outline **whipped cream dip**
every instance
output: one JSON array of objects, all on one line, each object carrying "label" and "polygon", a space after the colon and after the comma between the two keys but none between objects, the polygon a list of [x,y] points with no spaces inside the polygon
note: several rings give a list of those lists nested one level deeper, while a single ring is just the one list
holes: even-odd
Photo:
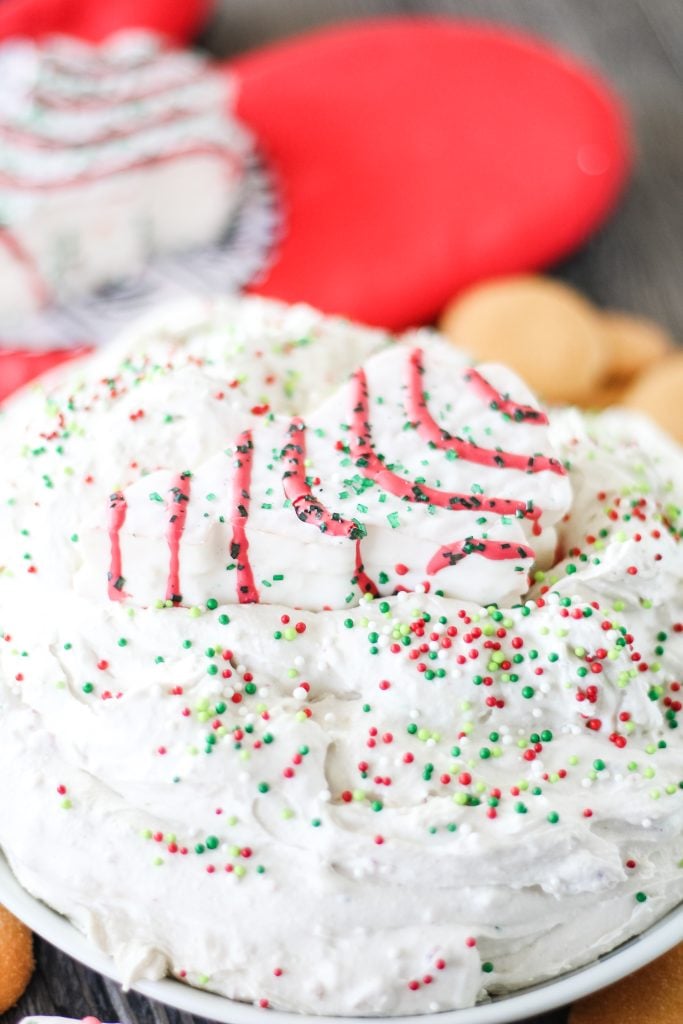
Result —
[{"label": "whipped cream dip", "polygon": [[65,915],[115,959],[127,982],[169,974],[229,997],[306,1013],[400,1015],[462,1007],[583,965],[647,927],[683,900],[683,556],[680,543],[683,472],[682,452],[645,420],[616,411],[598,416],[543,410],[521,380],[503,366],[472,365],[434,332],[416,331],[397,338],[296,306],[248,299],[189,303],[152,314],[99,354],[58,371],[9,402],[0,419],[0,845],[23,886]]}]

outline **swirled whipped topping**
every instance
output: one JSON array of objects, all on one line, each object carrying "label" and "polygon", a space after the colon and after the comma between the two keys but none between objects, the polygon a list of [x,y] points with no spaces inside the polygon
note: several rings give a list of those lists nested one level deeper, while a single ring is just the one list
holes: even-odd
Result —
[{"label": "swirled whipped topping", "polygon": [[[163,311],[78,368],[69,367],[8,405],[0,431],[5,457],[0,518],[0,843],[22,885],[68,917],[115,960],[126,982],[169,974],[233,998],[302,1012],[399,1015],[466,1006],[588,962],[654,922],[683,899],[683,753],[680,729],[683,620],[682,453],[645,421],[615,413],[589,419],[574,410],[545,414],[519,380],[500,367],[471,367],[429,331],[394,339],[296,307],[246,300]],[[465,495],[519,503],[514,509],[463,507]],[[244,432],[251,432],[252,482],[244,480]],[[321,530],[348,519],[359,535]],[[518,544],[515,558],[492,557],[497,546]],[[272,530],[268,558],[258,535]],[[435,492],[461,497],[438,505]]]},{"label": "swirled whipped topping", "polygon": [[150,257],[212,242],[221,236],[237,203],[250,143],[246,133],[231,116],[231,85],[198,54],[165,49],[154,34],[128,31],[96,46],[68,38],[53,37],[44,42],[10,41],[0,46],[0,73],[4,84],[0,104],[0,250],[3,267],[0,312],[15,313],[104,285],[138,272]]}]

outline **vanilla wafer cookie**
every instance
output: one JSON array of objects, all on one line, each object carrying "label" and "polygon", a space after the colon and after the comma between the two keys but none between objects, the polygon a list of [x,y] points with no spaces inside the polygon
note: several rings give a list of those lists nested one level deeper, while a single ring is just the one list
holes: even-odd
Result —
[{"label": "vanilla wafer cookie", "polygon": [[599,314],[587,300],[572,288],[552,279],[532,276],[516,276],[491,281],[471,288],[446,308],[439,327],[456,345],[470,352],[478,359],[502,362],[516,371],[545,399],[551,402],[583,404],[604,376],[608,361]]},{"label": "vanilla wafer cookie", "polygon": [[16,1003],[26,988],[33,972],[34,964],[31,933],[28,928],[0,905],[0,1015]]},{"label": "vanilla wafer cookie", "polygon": [[683,943],[661,957],[617,983],[602,990],[576,1003],[570,1012],[569,1024],[679,1024],[683,1018]]}]

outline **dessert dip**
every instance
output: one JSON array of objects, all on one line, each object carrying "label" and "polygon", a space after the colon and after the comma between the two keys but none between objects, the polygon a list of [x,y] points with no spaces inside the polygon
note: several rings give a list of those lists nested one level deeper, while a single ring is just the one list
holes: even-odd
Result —
[{"label": "dessert dip", "polygon": [[584,965],[651,925],[683,900],[683,742],[680,728],[683,660],[682,450],[636,414],[544,410],[522,380],[501,364],[473,364],[438,334],[424,329],[396,337],[295,306],[245,299],[187,303],[153,313],[100,353],[57,371],[7,404],[0,422],[0,845],[22,886],[60,912],[114,959],[125,983],[171,975],[228,997],[306,1014],[401,1015],[465,1007]]}]

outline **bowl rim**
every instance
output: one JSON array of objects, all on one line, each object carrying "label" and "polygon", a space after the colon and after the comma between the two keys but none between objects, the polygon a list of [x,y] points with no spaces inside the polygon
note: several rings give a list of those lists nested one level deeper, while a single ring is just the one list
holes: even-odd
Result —
[{"label": "bowl rim", "polygon": [[[439,1024],[508,1024],[563,1006],[617,981],[653,960],[683,940],[683,902],[649,928],[593,962],[550,980],[469,1008],[397,1017],[352,1017],[314,1015],[268,1009],[270,1024],[374,1024],[382,1020],[399,1021],[403,1024],[421,1024],[438,1015]],[[42,938],[87,967],[120,984],[121,977],[112,958],[98,948],[65,917],[32,895],[21,886],[0,849],[0,902]],[[189,985],[171,977],[158,980],[140,980],[131,985],[132,990],[173,1008],[223,1024],[263,1024],[263,1009],[257,1005],[237,1001]]]}]

